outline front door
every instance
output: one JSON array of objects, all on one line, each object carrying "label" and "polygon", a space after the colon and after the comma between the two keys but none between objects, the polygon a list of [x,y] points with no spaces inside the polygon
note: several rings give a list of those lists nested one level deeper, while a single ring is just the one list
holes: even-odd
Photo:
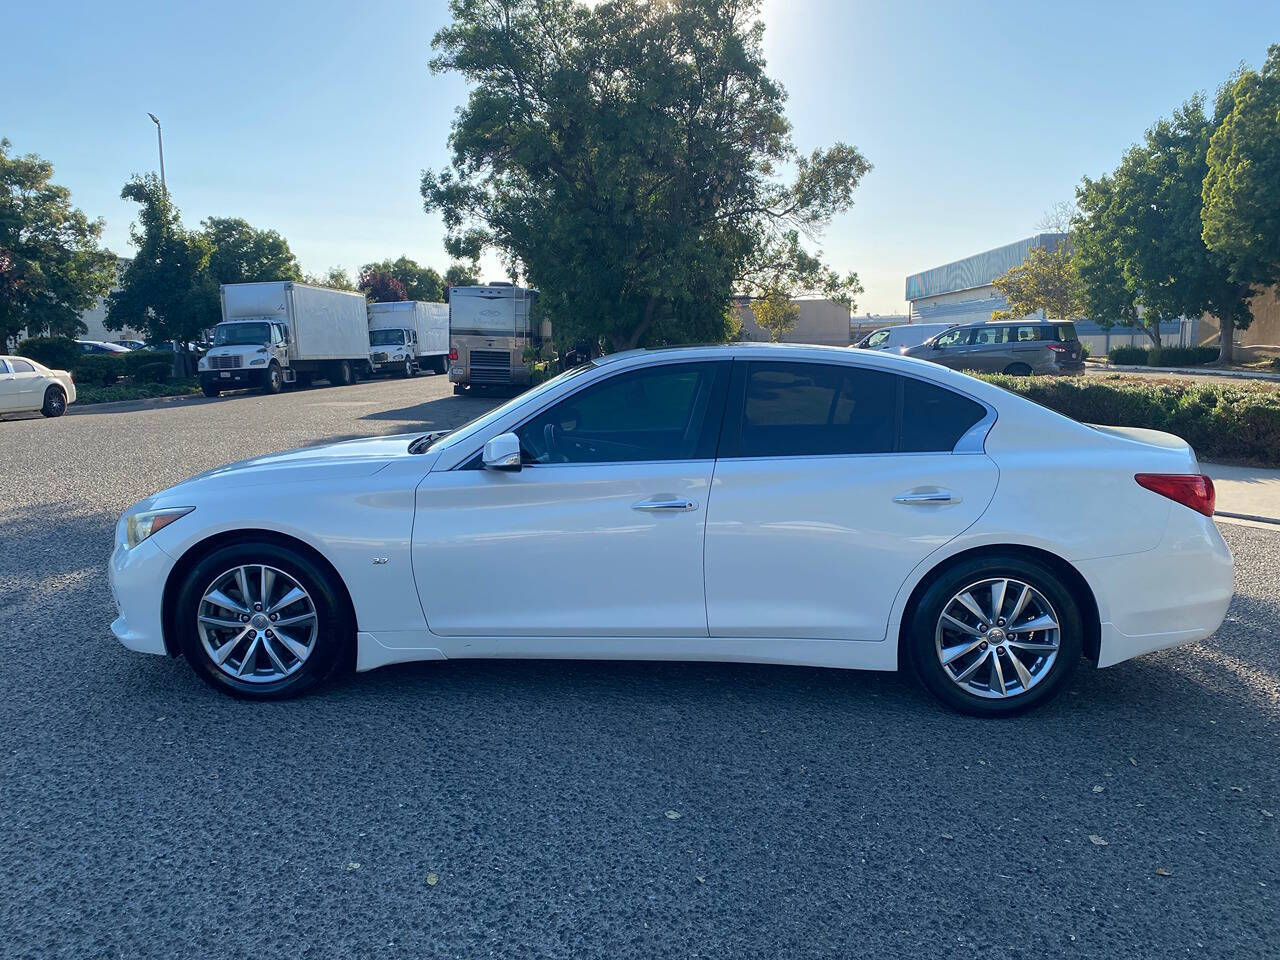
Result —
[{"label": "front door", "polygon": [[952,453],[963,436],[986,416],[986,409],[973,400],[926,381],[848,365],[778,362],[736,364],[707,519],[705,566],[708,622],[711,636],[799,638],[877,641],[884,638],[893,601],[910,572],[930,553],[961,533],[981,516],[994,493],[999,471],[984,453]]},{"label": "front door", "polygon": [[20,409],[20,393],[22,386],[12,372],[5,360],[0,360],[0,412],[13,412]]},{"label": "front door", "polygon": [[625,636],[707,636],[702,557],[706,512],[729,363],[684,361],[622,372],[565,397],[517,428],[524,464],[518,472],[485,471],[476,458],[453,470],[428,475],[417,490],[413,542],[414,572],[429,627],[436,635],[538,637]]}]

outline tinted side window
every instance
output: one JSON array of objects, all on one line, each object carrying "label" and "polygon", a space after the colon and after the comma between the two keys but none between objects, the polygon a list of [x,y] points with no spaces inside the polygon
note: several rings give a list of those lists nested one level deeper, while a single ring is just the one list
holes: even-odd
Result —
[{"label": "tinted side window", "polygon": [[890,335],[890,331],[886,330],[880,330],[870,335],[866,341],[866,347],[871,348],[878,348],[887,341]]},{"label": "tinted side window", "polygon": [[962,436],[985,415],[985,409],[973,400],[936,385],[909,378],[903,378],[903,398],[899,450],[903,452],[950,452]]},{"label": "tinted side window", "polygon": [[663,365],[619,374],[563,399],[517,430],[524,457],[528,463],[599,463],[712,458],[719,428],[728,363],[707,362]]},{"label": "tinted side window", "polygon": [[11,362],[11,366],[14,373],[29,373],[34,372],[34,368],[31,363],[20,359],[15,359]]},{"label": "tinted side window", "polygon": [[935,345],[944,347],[961,345],[968,342],[968,338],[970,334],[969,330],[961,328],[948,331],[938,336],[935,341]]},{"label": "tinted side window", "polygon": [[896,377],[889,373],[837,365],[794,363],[754,362],[747,364],[742,390],[742,414],[739,434],[729,455],[747,457],[856,454],[892,452],[893,448],[896,404]]},{"label": "tinted side window", "polygon": [[1013,329],[1014,333],[1013,340],[1017,342],[1034,342],[1046,339],[1044,333],[1044,329],[1038,325],[1021,325]]},{"label": "tinted side window", "polygon": [[970,343],[976,345],[987,345],[1000,344],[1009,342],[1010,328],[998,326],[975,328]]}]

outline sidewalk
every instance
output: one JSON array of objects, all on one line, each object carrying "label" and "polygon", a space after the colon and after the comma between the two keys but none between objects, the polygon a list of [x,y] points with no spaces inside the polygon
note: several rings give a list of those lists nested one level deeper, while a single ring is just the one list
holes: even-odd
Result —
[{"label": "sidewalk", "polygon": [[1216,509],[1215,514],[1226,518],[1250,520],[1280,525],[1280,470],[1230,466],[1203,462],[1200,469],[1213,478],[1216,492]]}]

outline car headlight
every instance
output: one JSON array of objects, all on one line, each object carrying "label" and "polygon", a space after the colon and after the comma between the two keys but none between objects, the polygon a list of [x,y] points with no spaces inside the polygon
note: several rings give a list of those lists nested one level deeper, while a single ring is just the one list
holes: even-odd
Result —
[{"label": "car headlight", "polygon": [[141,512],[130,516],[127,522],[125,543],[128,548],[132,549],[167,525],[191,512],[194,507],[180,507]]}]

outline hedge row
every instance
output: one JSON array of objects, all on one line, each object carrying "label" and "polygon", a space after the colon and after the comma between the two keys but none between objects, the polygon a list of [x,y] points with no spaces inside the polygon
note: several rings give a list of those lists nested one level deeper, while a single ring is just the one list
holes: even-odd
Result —
[{"label": "hedge row", "polygon": [[69,370],[77,383],[96,384],[108,387],[124,377],[130,377],[139,382],[161,383],[170,378],[172,370],[172,357],[169,353],[141,350],[115,354],[85,354],[74,340],[63,338],[42,337],[23,340],[18,347],[18,355],[29,357],[51,368]]},{"label": "hedge row", "polygon": [[1108,354],[1110,362],[1117,365],[1167,367],[1177,367],[1203,365],[1215,362],[1219,356],[1219,349],[1215,347],[1182,347],[1172,346],[1159,349],[1134,346],[1119,346],[1112,349]]},{"label": "hedge row", "polygon": [[1105,425],[1148,428],[1168,432],[1185,439],[1202,459],[1244,462],[1280,468],[1280,392],[1271,391],[1261,384],[1244,382],[1228,385],[1191,383],[1139,385],[1128,383],[1108,382],[1108,378],[1073,378],[1057,377],[1015,378],[1002,375],[985,375],[981,378],[1080,421]]}]

